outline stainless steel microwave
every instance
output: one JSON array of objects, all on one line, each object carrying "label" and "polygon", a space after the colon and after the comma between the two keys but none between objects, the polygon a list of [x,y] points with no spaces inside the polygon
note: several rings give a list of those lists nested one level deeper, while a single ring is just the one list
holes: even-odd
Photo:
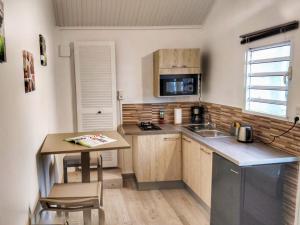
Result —
[{"label": "stainless steel microwave", "polygon": [[182,75],[161,75],[160,78],[160,96],[177,96],[194,95],[198,95],[198,91],[199,75],[197,74],[186,74]]}]

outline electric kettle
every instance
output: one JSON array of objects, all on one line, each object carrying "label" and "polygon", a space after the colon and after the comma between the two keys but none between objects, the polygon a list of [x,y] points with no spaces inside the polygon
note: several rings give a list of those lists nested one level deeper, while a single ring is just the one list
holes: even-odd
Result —
[{"label": "electric kettle", "polygon": [[251,125],[241,125],[239,128],[238,132],[237,139],[239,142],[249,143],[253,142],[253,129]]}]

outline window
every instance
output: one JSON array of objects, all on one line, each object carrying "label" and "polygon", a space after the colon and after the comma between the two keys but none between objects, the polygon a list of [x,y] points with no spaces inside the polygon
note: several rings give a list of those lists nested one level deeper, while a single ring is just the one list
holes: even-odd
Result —
[{"label": "window", "polygon": [[256,48],[249,48],[247,55],[247,70],[246,93],[246,101],[245,108],[247,111],[261,113],[281,117],[287,117],[288,84],[291,70],[291,46],[290,42],[287,42],[279,44]]}]

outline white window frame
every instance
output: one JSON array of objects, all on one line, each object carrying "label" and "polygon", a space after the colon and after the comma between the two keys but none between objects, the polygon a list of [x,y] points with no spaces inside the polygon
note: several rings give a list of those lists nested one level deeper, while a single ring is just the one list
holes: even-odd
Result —
[{"label": "white window frame", "polygon": [[[243,92],[244,90],[243,97],[243,106],[242,111],[245,113],[255,115],[272,118],[285,121],[289,121],[289,109],[290,89],[290,85],[293,79],[293,51],[294,47],[293,42],[291,39],[283,41],[279,41],[271,43],[259,45],[250,45],[246,48],[245,52],[244,71],[244,87]],[[247,99],[247,80],[248,76],[247,72],[248,62],[248,53],[251,49],[255,48],[256,49],[262,48],[262,49],[266,48],[270,46],[274,46],[278,45],[279,46],[285,44],[285,43],[289,43],[291,48],[290,51],[290,66],[292,69],[292,78],[288,82],[287,90],[288,94],[287,93],[286,112],[286,116],[284,117],[274,115],[270,114],[257,112],[248,110],[246,109]]]}]

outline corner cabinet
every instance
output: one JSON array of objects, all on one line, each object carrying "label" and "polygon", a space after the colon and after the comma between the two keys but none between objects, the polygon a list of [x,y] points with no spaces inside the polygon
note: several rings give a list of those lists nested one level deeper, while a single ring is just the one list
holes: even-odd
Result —
[{"label": "corner cabinet", "polygon": [[133,157],[134,171],[138,182],[147,182],[170,181],[177,181],[182,179],[181,156],[181,134],[164,134],[162,135],[142,135],[133,137]]},{"label": "corner cabinet", "polygon": [[201,74],[200,50],[201,49],[191,49],[161,49],[153,53],[153,59],[154,85],[153,83],[154,90],[154,94],[156,97],[160,97],[160,76],[167,75],[176,75]]},{"label": "corner cabinet", "polygon": [[212,167],[213,153],[211,150],[197,142],[186,136],[182,136],[182,146],[183,168],[183,180],[186,185],[209,207],[211,206],[211,197],[212,175]]}]

